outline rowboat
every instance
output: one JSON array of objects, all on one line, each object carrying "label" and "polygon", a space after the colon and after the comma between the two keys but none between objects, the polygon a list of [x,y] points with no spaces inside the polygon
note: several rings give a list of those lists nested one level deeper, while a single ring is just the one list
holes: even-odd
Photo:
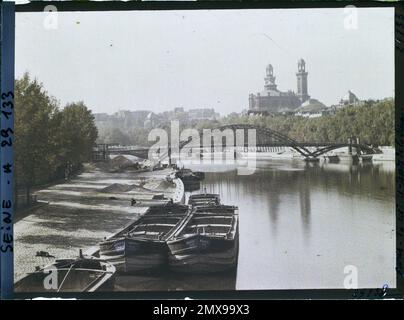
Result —
[{"label": "rowboat", "polygon": [[234,269],[237,267],[239,240],[238,223],[238,209],[234,206],[227,206],[218,204],[214,206],[210,205],[205,207],[201,206],[196,207],[192,214],[188,217],[181,227],[168,239],[167,243],[170,251],[169,256],[169,266],[171,270],[180,272],[203,273],[219,272]]},{"label": "rowboat", "polygon": [[135,272],[152,272],[160,270],[167,266],[168,254],[168,249],[166,241],[182,224],[186,216],[190,214],[190,207],[185,205],[173,204],[169,206],[159,207],[153,207],[142,217],[135,222],[128,228],[123,233],[119,233],[113,237],[100,243],[100,258],[105,259],[109,261],[116,266],[118,272],[132,273]]},{"label": "rowboat", "polygon": [[29,274],[25,277],[14,284],[14,292],[84,292],[109,291],[113,289],[116,268],[110,263],[101,259],[90,257],[85,257],[81,256],[76,259],[57,259],[52,263]]},{"label": "rowboat", "polygon": [[176,173],[176,177],[177,177],[184,181],[189,182],[201,181],[202,180],[206,177],[205,176],[204,172],[196,172],[189,169],[184,168],[180,168]]}]

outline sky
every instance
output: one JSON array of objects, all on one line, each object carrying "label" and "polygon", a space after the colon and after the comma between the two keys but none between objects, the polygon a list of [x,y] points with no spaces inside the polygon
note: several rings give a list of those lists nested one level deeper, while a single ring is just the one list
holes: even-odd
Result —
[{"label": "sky", "polygon": [[296,90],[297,59],[304,58],[308,74],[308,94],[327,105],[335,104],[349,89],[361,99],[378,99],[394,96],[394,8],[360,8],[355,12],[339,9],[277,9],[170,11],[62,12],[16,13],[16,77],[20,78],[25,71],[42,82],[47,91],[64,105],[69,102],[82,101],[95,113],[104,112],[111,114],[119,110],[148,110],[159,112],[179,107],[189,108],[213,108],[222,115],[248,109],[248,95],[263,90],[266,65],[272,63],[279,91]]}]

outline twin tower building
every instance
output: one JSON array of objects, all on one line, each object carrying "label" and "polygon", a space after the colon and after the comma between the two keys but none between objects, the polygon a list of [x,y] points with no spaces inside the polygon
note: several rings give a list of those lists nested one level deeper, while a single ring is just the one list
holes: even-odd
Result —
[{"label": "twin tower building", "polygon": [[305,61],[301,58],[298,62],[298,69],[296,74],[297,78],[297,93],[290,90],[286,92],[282,92],[278,90],[275,81],[276,78],[273,73],[273,68],[271,64],[267,65],[264,90],[256,94],[249,94],[249,113],[264,114],[269,114],[287,112],[292,112],[304,103],[309,100],[307,79],[308,73],[305,68]]}]

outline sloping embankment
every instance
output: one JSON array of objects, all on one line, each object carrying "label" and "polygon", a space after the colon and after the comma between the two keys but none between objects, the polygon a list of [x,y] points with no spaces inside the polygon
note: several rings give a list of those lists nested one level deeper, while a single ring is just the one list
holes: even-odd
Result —
[{"label": "sloping embankment", "polygon": [[[84,251],[95,246],[106,237],[110,237],[120,231],[127,225],[136,220],[148,210],[147,201],[158,193],[170,198],[177,202],[184,201],[184,188],[181,180],[168,183],[166,177],[173,173],[170,169],[153,172],[136,172],[114,173],[107,172],[94,168],[89,168],[77,177],[65,183],[52,186],[37,192],[37,199],[48,203],[47,205],[32,209],[31,213],[14,225],[15,247],[14,254],[15,268],[14,281],[20,280],[27,273],[34,271],[36,266],[51,263],[53,259],[35,256],[37,251],[45,251],[57,258],[68,258],[77,257],[80,248]],[[102,194],[101,190],[113,185],[142,185],[141,189],[133,188],[126,193],[122,192],[106,193]],[[131,206],[127,194],[131,198],[146,199],[143,203],[145,206]]]}]

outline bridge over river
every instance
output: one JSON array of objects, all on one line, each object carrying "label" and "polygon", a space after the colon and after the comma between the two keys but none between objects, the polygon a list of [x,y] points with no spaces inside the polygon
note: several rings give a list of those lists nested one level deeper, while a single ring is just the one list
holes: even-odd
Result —
[{"label": "bridge over river", "polygon": [[[212,133],[218,135],[220,139],[211,138],[211,144],[207,147],[200,142],[199,145],[203,153],[207,149],[211,148],[210,152],[216,152],[220,149],[233,147],[235,152],[264,152],[277,147],[290,147],[299,153],[305,160],[316,161],[321,156],[337,149],[347,147],[350,155],[354,149],[356,154],[377,154],[382,152],[377,148],[361,143],[359,138],[353,137],[344,142],[300,142],[274,130],[265,127],[247,124],[232,124],[222,126],[212,129]],[[119,155],[120,154],[133,155],[147,160],[150,148],[149,147],[105,145],[97,145],[94,149],[94,159],[99,160],[105,159],[111,154]],[[161,150],[160,155],[160,161],[171,157],[173,150],[180,150],[187,148],[194,148],[198,146],[193,142],[191,147],[192,137],[187,137],[187,139],[178,143],[169,145]],[[255,143],[251,143],[251,138],[250,134],[255,132]],[[204,132],[199,131],[199,136],[202,137]],[[203,139],[198,140],[203,141]]]}]

